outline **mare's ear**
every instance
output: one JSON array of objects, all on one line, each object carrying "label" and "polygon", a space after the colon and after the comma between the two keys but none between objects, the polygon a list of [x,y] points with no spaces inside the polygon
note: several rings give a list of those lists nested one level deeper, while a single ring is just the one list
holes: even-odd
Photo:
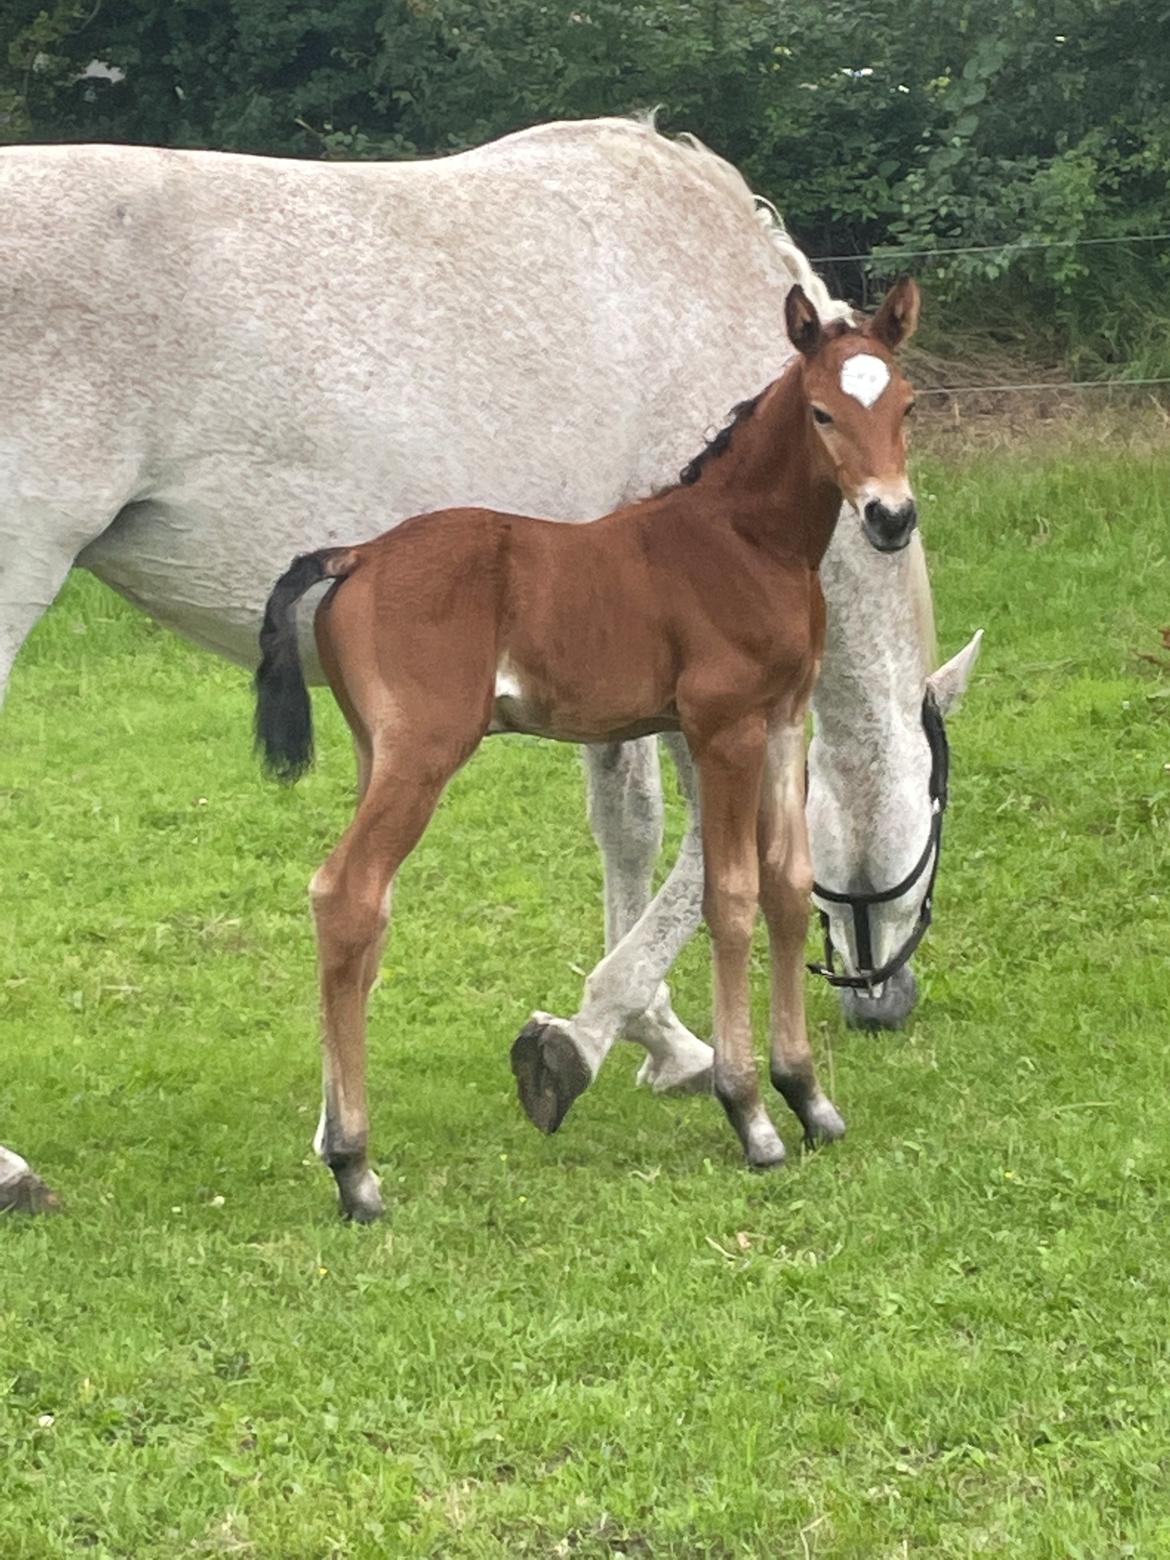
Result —
[{"label": "mare's ear", "polygon": [[912,336],[917,327],[920,309],[920,292],[916,282],[909,275],[903,275],[889,291],[868,326],[868,334],[880,341],[891,351],[895,350]]},{"label": "mare's ear", "polygon": [[962,650],[926,678],[927,686],[932,690],[941,713],[946,716],[956,704],[966,689],[980,650],[983,632],[980,628]]},{"label": "mare's ear", "polygon": [[788,293],[785,304],[785,322],[790,341],[796,350],[806,357],[813,357],[820,347],[823,337],[823,330],[814,306],[800,285],[794,285]]}]

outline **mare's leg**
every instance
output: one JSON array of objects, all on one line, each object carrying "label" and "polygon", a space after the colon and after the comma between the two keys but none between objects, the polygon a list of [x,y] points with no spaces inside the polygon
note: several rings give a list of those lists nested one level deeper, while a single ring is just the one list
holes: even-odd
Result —
[{"label": "mare's leg", "polygon": [[715,1043],[714,1089],[742,1143],[748,1164],[763,1169],[784,1160],[784,1148],[762,1102],[752,1039],[749,974],[752,933],[758,906],[759,881],[757,831],[765,736],[761,721],[749,718],[706,739],[696,753],[702,802],[705,879],[703,909],[712,939]]},{"label": "mare's leg", "polygon": [[[581,1009],[570,1021],[536,1013],[518,1039],[512,1055],[523,1104],[533,1122],[547,1132],[556,1129],[578,1093],[592,1080],[619,1033],[643,1045],[649,1053],[637,1079],[659,1090],[669,1088],[708,1092],[711,1085],[712,1050],[682,1025],[672,1011],[663,978],[701,921],[702,864],[697,795],[689,753],[680,735],[669,738],[691,817],[678,859],[655,899],[627,926],[607,909],[607,955],[587,978]],[[591,788],[591,819],[600,842],[613,842],[615,856],[623,853],[619,811],[597,803],[600,784]],[[652,857],[645,864],[640,893],[648,893]],[[630,915],[638,899],[630,895],[624,907]]]},{"label": "mare's leg", "polygon": [[662,844],[664,811],[656,738],[650,737],[624,743],[610,743],[585,746],[583,753],[587,782],[587,807],[590,826],[604,863],[605,945],[607,951],[616,945],[640,916],[650,898],[653,872]]},{"label": "mare's leg", "polygon": [[[27,636],[58,593],[72,565],[75,553],[102,525],[87,526],[64,513],[40,511],[26,515],[18,497],[10,497],[0,489],[0,701],[1,705],[15,659]],[[0,1145],[0,1211],[46,1212],[59,1206],[55,1195],[19,1154]]]},{"label": "mare's leg", "polygon": [[[623,941],[622,952],[612,965],[607,960],[594,971],[586,990],[586,998],[619,1003],[626,975],[623,958],[643,973],[643,980],[629,982],[623,1036],[643,1046],[649,1053],[638,1071],[636,1082],[655,1091],[711,1092],[714,1051],[680,1022],[673,1010],[664,977],[701,923],[703,880],[701,826],[697,777],[689,748],[681,733],[670,733],[663,738],[673,760],[687,808],[687,826],[675,864],[659,892]],[[663,982],[643,1013],[634,1010],[655,970]]]},{"label": "mare's leg", "polygon": [[841,1138],[845,1130],[844,1122],[819,1085],[808,1040],[804,1003],[804,956],[813,876],[805,816],[805,743],[803,723],[775,724],[770,730],[759,818],[759,848],[761,903],[768,926],[771,958],[771,1081],[803,1124],[809,1144]]},{"label": "mare's leg", "polygon": [[[585,748],[590,823],[603,859],[605,875],[605,958],[588,976],[582,1006],[571,1024],[586,1032],[615,1034],[641,1046],[648,1052],[636,1080],[656,1090],[709,1090],[712,1050],[675,1016],[664,977],[701,918],[701,862],[693,766],[682,736],[667,737],[687,801],[689,820],[680,858],[658,898],[651,900],[653,873],[662,842],[663,809],[657,738]],[[677,936],[680,913],[689,928]],[[680,910],[680,895],[692,905],[689,911]]]},{"label": "mare's leg", "polygon": [[366,1010],[388,924],[392,882],[399,867],[423,833],[447,780],[463,759],[466,749],[395,740],[393,753],[384,756],[376,752],[354,823],[311,882],[310,893],[318,940],[324,1068],[323,1111],[314,1146],[336,1178],[343,1214],[366,1223],[383,1213],[378,1184],[368,1165],[368,1113],[366,1089]]}]

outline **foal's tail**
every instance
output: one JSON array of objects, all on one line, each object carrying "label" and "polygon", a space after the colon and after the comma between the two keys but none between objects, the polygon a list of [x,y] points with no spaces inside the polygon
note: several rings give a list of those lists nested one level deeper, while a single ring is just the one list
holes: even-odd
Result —
[{"label": "foal's tail", "polygon": [[327,579],[344,579],[357,566],[358,554],[354,548],[331,548],[298,556],[276,583],[267,603],[259,639],[261,658],[255,678],[256,704],[254,725],[255,745],[267,774],[286,783],[294,783],[312,765],[313,751],[311,704],[302,669],[293,606],[309,588]]}]

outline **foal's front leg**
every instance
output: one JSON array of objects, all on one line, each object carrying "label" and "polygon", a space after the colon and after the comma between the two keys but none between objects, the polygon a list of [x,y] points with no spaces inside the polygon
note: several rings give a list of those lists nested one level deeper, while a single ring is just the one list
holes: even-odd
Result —
[{"label": "foal's front leg", "polygon": [[714,1089],[742,1143],[748,1163],[754,1168],[767,1168],[784,1160],[784,1147],[762,1103],[752,1037],[749,974],[752,933],[758,906],[757,820],[766,736],[762,719],[751,718],[691,746],[697,760],[702,808],[705,879],[703,908],[713,945],[715,1055]]},{"label": "foal's front leg", "polygon": [[761,902],[768,927],[771,958],[771,1080],[804,1126],[807,1144],[839,1139],[846,1129],[842,1118],[820,1088],[808,1039],[804,1002],[804,955],[813,877],[805,814],[805,748],[803,722],[775,723],[770,727],[759,815],[759,846]]}]

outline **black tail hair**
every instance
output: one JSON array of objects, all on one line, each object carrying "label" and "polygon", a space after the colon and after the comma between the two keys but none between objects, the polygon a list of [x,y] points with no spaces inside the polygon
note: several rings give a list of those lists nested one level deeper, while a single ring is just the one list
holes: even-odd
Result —
[{"label": "black tail hair", "polygon": [[313,763],[313,737],[311,705],[301,663],[293,606],[308,589],[326,579],[345,577],[357,563],[352,548],[331,548],[298,556],[276,583],[267,602],[259,639],[261,658],[255,677],[256,704],[254,724],[255,746],[267,774],[289,785],[298,780]]}]

